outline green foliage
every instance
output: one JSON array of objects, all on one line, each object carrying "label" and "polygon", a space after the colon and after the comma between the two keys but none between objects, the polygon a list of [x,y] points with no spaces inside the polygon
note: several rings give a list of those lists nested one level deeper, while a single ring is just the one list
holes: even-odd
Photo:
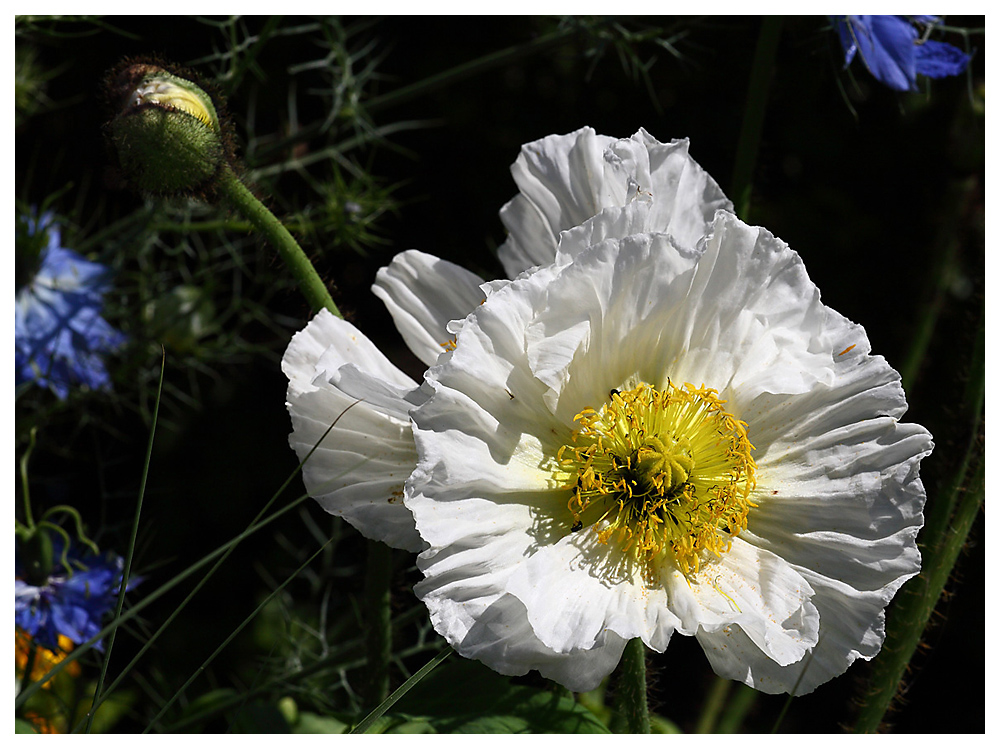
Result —
[{"label": "green foliage", "polygon": [[386,723],[379,726],[382,732],[488,733],[607,733],[608,729],[594,714],[563,690],[546,690],[516,684],[477,662],[454,658],[435,670],[396,704],[396,709],[385,717]]},{"label": "green foliage", "polygon": [[241,699],[238,692],[232,689],[217,689],[201,695],[185,707],[180,716],[185,723],[187,731],[197,733],[211,732],[223,726],[229,731],[235,733],[290,733],[291,729],[284,713],[279,706],[263,700]]}]

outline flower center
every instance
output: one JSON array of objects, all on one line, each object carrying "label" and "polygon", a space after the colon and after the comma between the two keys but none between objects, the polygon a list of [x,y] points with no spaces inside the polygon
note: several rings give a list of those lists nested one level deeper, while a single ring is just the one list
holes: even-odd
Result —
[{"label": "flower center", "polygon": [[668,557],[686,574],[697,571],[705,554],[721,555],[729,550],[733,538],[746,528],[748,511],[756,505],[747,498],[755,485],[755,465],[745,423],[725,411],[716,390],[687,384],[682,388],[669,383],[663,392],[643,383],[628,391],[611,390],[610,400],[598,411],[586,408],[574,418],[580,427],[573,435],[573,443],[559,449],[557,458],[572,482],[572,496],[567,504],[573,518],[574,532],[590,526],[602,544],[613,540],[650,566]]}]

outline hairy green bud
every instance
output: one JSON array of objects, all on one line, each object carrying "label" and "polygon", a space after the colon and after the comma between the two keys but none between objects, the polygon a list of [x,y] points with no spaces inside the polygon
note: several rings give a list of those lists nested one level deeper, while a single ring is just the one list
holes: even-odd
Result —
[{"label": "hairy green bud", "polygon": [[107,91],[115,113],[107,128],[124,177],[129,184],[140,191],[161,195],[190,195],[207,196],[212,193],[220,171],[231,161],[230,148],[213,98],[198,84],[157,64],[141,62],[126,62],[108,76]]}]

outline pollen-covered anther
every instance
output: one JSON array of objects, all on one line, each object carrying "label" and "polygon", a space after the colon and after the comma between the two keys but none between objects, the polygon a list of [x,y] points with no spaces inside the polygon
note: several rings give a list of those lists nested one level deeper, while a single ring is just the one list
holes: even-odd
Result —
[{"label": "pollen-covered anther", "polygon": [[748,497],[755,484],[755,465],[745,423],[725,411],[716,390],[689,384],[678,388],[670,382],[662,392],[644,383],[627,391],[614,390],[600,410],[586,408],[574,418],[579,427],[573,434],[573,444],[561,447],[556,457],[573,481],[568,507],[573,517],[573,524],[592,527],[600,543],[617,543],[650,569],[663,560],[672,560],[685,574],[697,571],[706,555],[722,555],[730,549],[732,538],[746,528],[748,511],[754,506]]}]

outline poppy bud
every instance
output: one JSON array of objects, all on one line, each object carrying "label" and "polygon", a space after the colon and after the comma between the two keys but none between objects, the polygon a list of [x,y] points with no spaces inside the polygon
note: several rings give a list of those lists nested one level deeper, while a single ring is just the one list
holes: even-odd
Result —
[{"label": "poppy bud", "polygon": [[198,85],[155,64],[145,63],[127,63],[109,74],[107,89],[115,115],[108,125],[109,134],[125,178],[136,189],[157,195],[208,195],[218,174],[228,161],[227,144],[213,98]]}]

